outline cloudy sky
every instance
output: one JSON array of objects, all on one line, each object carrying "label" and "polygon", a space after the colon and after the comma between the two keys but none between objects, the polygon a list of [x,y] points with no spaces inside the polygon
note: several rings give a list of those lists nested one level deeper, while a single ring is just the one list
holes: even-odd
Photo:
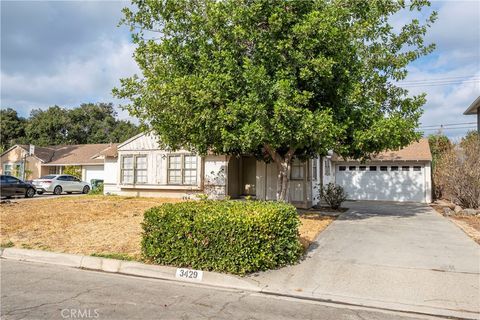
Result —
[{"label": "cloudy sky", "polygon": [[[1,1],[1,108],[12,107],[23,116],[27,116],[33,108],[45,108],[54,104],[71,108],[85,102],[120,102],[111,97],[111,89],[119,83],[118,79],[134,74],[138,70],[132,58],[133,48],[127,27],[117,27],[121,14],[121,9],[129,3],[122,1]],[[426,133],[434,133],[440,125],[461,124],[456,126],[445,126],[444,132],[453,137],[459,137],[465,133],[475,120],[475,116],[462,116],[463,112],[480,93],[480,1],[432,1],[432,8],[438,11],[439,19],[427,36],[427,41],[437,43],[437,48],[434,53],[415,62],[410,68],[410,73],[404,84],[414,94],[426,91],[428,101],[421,121]],[[410,17],[405,15],[395,18],[398,23]],[[119,110],[120,116],[127,119],[128,114]]]}]

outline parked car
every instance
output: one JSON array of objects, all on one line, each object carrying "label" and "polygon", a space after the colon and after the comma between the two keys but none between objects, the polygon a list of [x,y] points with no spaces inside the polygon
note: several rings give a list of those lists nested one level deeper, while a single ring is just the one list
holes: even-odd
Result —
[{"label": "parked car", "polygon": [[36,188],[38,194],[48,193],[52,193],[56,195],[60,195],[63,191],[69,194],[73,192],[78,192],[86,194],[90,191],[90,187],[88,183],[81,180],[73,176],[69,175],[60,174],[58,175],[47,175],[42,177],[38,179],[33,180],[33,184]]},{"label": "parked car", "polygon": [[0,175],[0,193],[1,197],[5,197],[9,198],[15,196],[23,196],[27,198],[32,198],[36,193],[36,188],[31,184],[23,181],[15,177],[7,175]]}]

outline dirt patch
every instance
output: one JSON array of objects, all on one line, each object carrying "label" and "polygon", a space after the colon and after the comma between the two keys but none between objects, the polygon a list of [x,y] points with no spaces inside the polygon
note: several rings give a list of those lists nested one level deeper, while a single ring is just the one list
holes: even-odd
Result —
[{"label": "dirt patch", "polygon": [[0,205],[0,211],[1,225],[0,229],[1,243],[12,242],[15,247],[28,248],[88,255],[96,253],[122,253],[136,258],[140,258],[141,224],[144,210],[166,202],[178,202],[178,199],[148,198],[136,198],[109,196],[89,196],[87,197],[69,197],[11,203]]},{"label": "dirt patch", "polygon": [[453,216],[449,218],[458,226],[469,236],[476,242],[480,245],[480,216],[465,216],[459,215],[461,216]]},{"label": "dirt patch", "polygon": [[311,213],[307,215],[303,215],[300,217],[301,225],[299,229],[300,237],[300,241],[305,250],[306,250],[315,239],[319,233],[325,229],[331,222],[335,220],[335,217],[329,216],[324,216],[320,214],[315,214]]},{"label": "dirt patch", "polygon": [[[113,196],[85,196],[79,197],[73,196],[60,198],[4,203],[0,204],[0,243],[5,246],[14,246],[20,248],[36,249],[77,254],[110,256],[121,255],[126,259],[141,259],[141,224],[145,210],[166,202],[180,202],[180,199],[123,197]],[[317,235],[333,221],[335,217],[326,217],[316,213],[311,213],[300,218],[302,223],[299,229],[301,242],[306,249]]]}]

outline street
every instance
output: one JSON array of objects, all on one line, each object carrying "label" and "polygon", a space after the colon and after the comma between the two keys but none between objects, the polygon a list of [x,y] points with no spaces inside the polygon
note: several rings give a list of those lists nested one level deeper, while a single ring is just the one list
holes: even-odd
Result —
[{"label": "street", "polygon": [[1,269],[1,319],[10,319],[227,319],[368,319],[427,319],[423,317],[359,308],[272,296],[256,293],[227,290],[174,282],[96,272],[53,265],[29,263],[1,259],[0,263]]}]

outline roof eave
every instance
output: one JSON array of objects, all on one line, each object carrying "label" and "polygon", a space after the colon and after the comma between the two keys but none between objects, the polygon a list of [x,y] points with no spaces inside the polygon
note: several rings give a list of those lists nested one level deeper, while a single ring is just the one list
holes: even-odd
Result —
[{"label": "roof eave", "polygon": [[476,98],[463,114],[466,115],[474,115],[478,113],[480,111],[478,110],[480,107],[480,96]]}]

